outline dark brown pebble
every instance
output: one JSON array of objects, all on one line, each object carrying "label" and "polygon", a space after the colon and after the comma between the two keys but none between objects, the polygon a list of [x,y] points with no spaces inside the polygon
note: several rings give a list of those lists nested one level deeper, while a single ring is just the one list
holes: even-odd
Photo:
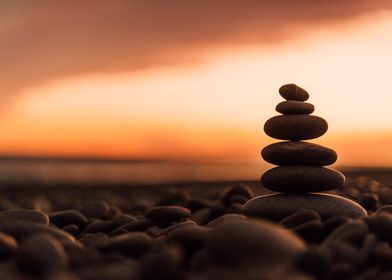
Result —
[{"label": "dark brown pebble", "polygon": [[358,202],[361,206],[370,211],[373,211],[377,209],[379,205],[379,198],[378,194],[374,193],[364,193],[363,195],[362,193],[358,201]]},{"label": "dark brown pebble", "polygon": [[208,199],[204,198],[191,198],[189,202],[189,208],[191,211],[193,213],[203,208],[212,208],[214,204],[214,202]]},{"label": "dark brown pebble", "polygon": [[318,243],[323,239],[324,235],[324,230],[323,226],[321,222],[316,220],[312,220],[314,221],[309,221],[305,223],[296,226],[290,229],[307,242],[311,244]]},{"label": "dark brown pebble", "polygon": [[190,227],[197,226],[197,224],[193,221],[183,221],[185,222],[181,222],[166,228],[159,233],[159,236],[164,235],[170,234],[170,233],[178,230],[182,228],[192,226]]},{"label": "dark brown pebble", "polygon": [[100,251],[104,253],[115,252],[130,256],[136,257],[140,256],[144,254],[149,250],[152,245],[152,239],[147,234],[139,232],[135,232],[131,233],[128,233],[113,237],[103,241],[95,244],[95,247]]},{"label": "dark brown pebble", "polygon": [[240,214],[225,214],[211,221],[207,224],[207,227],[215,227],[227,222],[235,220],[246,220],[246,218],[244,215]]},{"label": "dark brown pebble", "polygon": [[279,115],[273,117],[266,121],[264,128],[265,133],[269,136],[276,139],[289,140],[303,140],[314,139],[319,137],[326,133],[328,129],[328,125],[326,121],[322,118],[317,116],[309,115]]},{"label": "dark brown pebble", "polygon": [[279,224],[287,228],[292,228],[311,221],[321,221],[321,219],[319,215],[316,211],[307,209],[305,209],[297,212],[293,214],[288,216],[280,221]]},{"label": "dark brown pebble", "polygon": [[14,237],[18,242],[25,239],[29,237],[40,233],[50,235],[61,241],[68,241],[72,242],[76,240],[74,237],[68,233],[62,230],[56,228],[41,224],[28,222],[21,222],[6,222],[0,223],[0,231],[8,234]]},{"label": "dark brown pebble", "polygon": [[261,180],[262,185],[270,190],[278,192],[293,193],[316,192],[326,191],[340,187],[345,183],[345,178],[343,174],[335,170],[323,167],[299,165],[297,166],[281,166],[273,168],[267,171],[262,175]]},{"label": "dark brown pebble", "polygon": [[375,215],[364,218],[365,223],[368,225],[370,232],[374,233],[380,241],[384,241],[388,242],[392,245],[392,215],[388,214],[378,214],[380,215]]},{"label": "dark brown pebble", "polygon": [[111,237],[117,236],[123,234],[128,233],[128,231],[122,228],[118,228],[114,230],[109,233],[108,236]]},{"label": "dark brown pebble", "polygon": [[86,234],[82,234],[79,238],[79,242],[81,242],[84,246],[89,247],[93,247],[95,244],[106,241],[108,238],[108,236],[104,233],[84,233]]},{"label": "dark brown pebble", "polygon": [[143,219],[135,221],[132,221],[121,226],[120,228],[127,230],[129,232],[140,231],[144,231],[148,228],[154,225],[154,223],[152,220],[143,218]]},{"label": "dark brown pebble", "polygon": [[385,206],[381,206],[379,209],[378,207],[377,211],[373,214],[377,215],[385,213],[387,214],[389,214],[387,213],[392,214],[392,205],[383,205]]},{"label": "dark brown pebble", "polygon": [[164,222],[162,223],[174,222],[182,220],[191,217],[191,213],[189,209],[183,207],[175,206],[158,206],[149,209],[146,211],[145,216],[149,219],[153,220],[157,222]]},{"label": "dark brown pebble", "polygon": [[291,100],[287,101],[284,101],[280,103],[276,106],[276,111],[280,113],[285,115],[298,114],[309,114],[313,113],[315,109],[314,105],[306,102]]},{"label": "dark brown pebble", "polygon": [[288,231],[266,222],[253,220],[251,221],[240,219],[229,221],[213,228],[210,232],[207,245],[215,262],[231,266],[243,265],[253,261],[259,266],[267,268],[271,265],[278,265],[284,263],[294,255],[305,248],[303,241]]},{"label": "dark brown pebble", "polygon": [[295,267],[301,271],[305,273],[319,278],[320,279],[327,273],[331,264],[327,256],[319,248],[312,247],[296,255],[293,261]]},{"label": "dark brown pebble", "polygon": [[347,243],[358,248],[362,246],[365,238],[369,231],[367,225],[363,221],[359,220],[353,220],[343,224],[330,234],[324,242],[324,244],[333,241],[339,241]]},{"label": "dark brown pebble", "polygon": [[175,189],[177,190],[173,190],[159,201],[158,201],[157,205],[160,206],[176,206],[187,207],[190,199],[190,195],[187,191],[183,190],[181,190]]},{"label": "dark brown pebble", "polygon": [[98,201],[90,201],[86,203],[85,203],[80,207],[79,211],[89,219],[90,218],[105,219],[108,217],[108,213],[110,209],[110,206],[105,202],[97,200]]},{"label": "dark brown pebble", "polygon": [[204,227],[196,226],[188,226],[186,227],[177,228],[175,231],[168,232],[165,236],[165,243],[169,246],[178,246],[182,249],[186,256],[188,260],[198,251],[205,247],[207,241],[209,229]]},{"label": "dark brown pebble", "polygon": [[223,204],[229,205],[234,202],[233,200],[233,196],[239,198],[237,197],[241,197],[241,201],[245,200],[245,201],[250,199],[254,197],[254,193],[251,188],[247,185],[242,183],[240,183],[226,188],[221,192],[220,199]]},{"label": "dark brown pebble", "polygon": [[64,231],[65,231],[74,236],[78,235],[80,232],[80,230],[78,226],[74,224],[69,224],[65,226],[61,229]]},{"label": "dark brown pebble", "polygon": [[110,221],[104,221],[98,220],[89,224],[84,228],[83,232],[86,233],[99,233],[97,232],[109,233],[112,229],[112,222]]},{"label": "dark brown pebble", "polygon": [[203,208],[197,211],[193,214],[192,219],[199,225],[206,225],[210,220],[211,214],[212,212],[210,208]]},{"label": "dark brown pebble", "polygon": [[236,202],[232,204],[231,204],[227,211],[228,214],[242,214],[242,205],[245,203],[240,203]]},{"label": "dark brown pebble", "polygon": [[63,210],[65,211],[60,211],[49,214],[50,222],[54,224],[58,227],[61,228],[66,226],[67,225],[74,224],[78,226],[79,228],[83,229],[87,224],[87,218],[82,214],[78,211],[74,210]]},{"label": "dark brown pebble", "polygon": [[272,220],[278,222],[284,218],[301,210],[308,209],[316,211],[320,216],[322,220],[335,216],[344,216],[350,218],[359,218],[367,215],[365,209],[353,201],[338,196],[327,194],[273,194],[271,195],[266,195],[254,198],[246,203],[243,207],[243,212],[245,216],[253,216]]},{"label": "dark brown pebble", "polygon": [[29,272],[40,273],[47,271],[66,267],[68,263],[68,257],[62,245],[58,240],[53,237],[49,235],[41,234],[37,234],[25,240],[21,245],[17,255],[17,262],[21,269]]},{"label": "dark brown pebble", "polygon": [[49,223],[49,219],[48,215],[41,211],[36,210],[24,209],[11,209],[13,210],[8,210],[0,211],[0,223],[7,222],[28,222],[46,225],[50,224]]},{"label": "dark brown pebble", "polygon": [[264,160],[270,163],[277,165],[313,165],[322,166],[329,165],[335,163],[337,159],[337,155],[335,151],[326,147],[312,143],[307,142],[295,141],[286,141],[282,142],[274,143],[267,146],[262,150],[261,154]]},{"label": "dark brown pebble", "polygon": [[154,225],[152,226],[148,228],[147,228],[145,232],[149,235],[154,238],[158,237],[162,232],[163,230],[161,227]]},{"label": "dark brown pebble", "polygon": [[12,256],[17,250],[18,249],[18,245],[15,239],[10,235],[3,233],[0,232],[0,260],[4,260]]},{"label": "dark brown pebble", "polygon": [[329,218],[324,221],[323,222],[325,233],[326,237],[327,236],[334,231],[334,230],[350,220],[351,219],[343,216],[334,216]]},{"label": "dark brown pebble", "polygon": [[308,100],[309,96],[308,92],[295,84],[285,84],[279,88],[279,92],[281,96],[287,100],[305,101]]},{"label": "dark brown pebble", "polygon": [[116,228],[126,224],[130,222],[136,221],[137,220],[136,217],[135,217],[131,215],[121,213],[113,217],[112,222],[113,227]]}]

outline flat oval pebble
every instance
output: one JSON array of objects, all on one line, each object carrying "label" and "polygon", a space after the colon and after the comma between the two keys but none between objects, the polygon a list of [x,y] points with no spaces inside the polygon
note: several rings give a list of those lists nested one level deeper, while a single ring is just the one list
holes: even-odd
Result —
[{"label": "flat oval pebble", "polygon": [[45,225],[37,223],[28,222],[24,222],[16,221],[18,222],[13,222],[7,221],[9,222],[4,222],[0,223],[0,231],[8,234],[14,237],[18,241],[24,240],[24,239],[37,234],[41,233],[45,234],[50,235],[61,241],[74,242],[75,238],[70,234],[65,231],[55,228],[57,227],[52,227]]},{"label": "flat oval pebble", "polygon": [[290,100],[288,101],[284,101],[280,103],[276,106],[276,111],[285,115],[296,114],[309,114],[313,113],[315,109],[314,105],[306,102]]},{"label": "flat oval pebble", "polygon": [[287,100],[306,101],[309,97],[309,95],[307,91],[300,87],[295,84],[285,84],[279,88],[279,92],[281,96]]},{"label": "flat oval pebble", "polygon": [[337,155],[335,151],[329,148],[316,144],[307,142],[295,141],[285,141],[271,144],[267,146],[262,150],[261,154],[264,160],[272,164],[279,165],[310,165],[323,166],[330,165],[336,162],[337,158]]},{"label": "flat oval pebble", "polygon": [[279,221],[286,217],[304,209],[308,209],[316,211],[320,216],[322,220],[335,216],[342,216],[355,219],[366,216],[367,214],[365,209],[364,209],[358,204],[346,198],[328,194],[274,194],[270,195],[265,195],[254,198],[247,202],[243,207],[243,214],[250,217],[253,216],[278,222]]},{"label": "flat oval pebble", "polygon": [[323,167],[313,166],[282,166],[276,167],[267,171],[262,175],[261,180],[262,185],[270,190],[278,192],[293,193],[316,192],[326,191],[340,187],[345,183],[345,178],[343,174],[335,170]]},{"label": "flat oval pebble", "polygon": [[38,273],[45,271],[52,270],[65,267],[68,262],[68,257],[62,245],[58,240],[53,237],[49,235],[43,234],[37,234],[27,239],[22,243],[18,252],[17,258],[17,262],[20,267],[25,271]]},{"label": "flat oval pebble", "polygon": [[29,222],[47,225],[49,224],[49,219],[48,215],[43,212],[38,210],[22,209],[11,209],[13,210],[8,210],[0,211],[0,223],[5,222]]},{"label": "flat oval pebble", "polygon": [[321,222],[321,219],[319,215],[316,211],[308,209],[304,209],[284,218],[284,219],[279,222],[279,224],[286,228],[292,228],[311,221],[316,221]]},{"label": "flat oval pebble", "polygon": [[314,139],[319,137],[326,133],[328,129],[328,125],[326,121],[322,118],[317,116],[301,114],[302,115],[283,115],[275,116],[266,121],[264,128],[265,133],[269,136],[273,138],[285,140],[303,140]]},{"label": "flat oval pebble", "polygon": [[149,219],[160,222],[173,222],[181,220],[187,218],[191,217],[191,213],[189,209],[183,207],[177,206],[156,206],[158,207],[153,207],[147,210],[145,214],[145,216]]},{"label": "flat oval pebble", "polygon": [[83,214],[78,211],[74,210],[66,210],[62,211],[54,212],[49,215],[50,221],[50,222],[54,224],[58,227],[64,227],[67,225],[73,224],[78,226],[80,228],[84,228],[87,224],[88,220],[87,219]]},{"label": "flat oval pebble", "polygon": [[85,203],[80,207],[79,211],[88,218],[94,218],[103,219],[107,218],[110,208],[110,207],[107,203],[103,201],[96,200],[94,201],[90,201]]},{"label": "flat oval pebble", "polygon": [[113,237],[107,239],[94,245],[99,251],[104,252],[116,252],[121,253],[125,255],[137,257],[145,253],[149,250],[152,245],[152,239],[147,234],[139,232],[134,232],[132,233],[127,233]]}]

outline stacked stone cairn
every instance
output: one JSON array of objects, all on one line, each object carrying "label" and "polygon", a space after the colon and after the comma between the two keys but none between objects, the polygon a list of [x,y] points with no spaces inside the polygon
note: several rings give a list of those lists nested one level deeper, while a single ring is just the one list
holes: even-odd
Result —
[{"label": "stacked stone cairn", "polygon": [[357,218],[366,215],[366,211],[358,204],[350,200],[335,195],[318,193],[335,189],[344,185],[345,181],[344,175],[334,169],[323,167],[337,162],[337,155],[335,151],[317,144],[303,141],[318,138],[327,132],[328,124],[323,118],[311,115],[315,109],[312,104],[305,102],[309,97],[308,92],[294,84],[288,84],[282,86],[279,90],[280,95],[286,100],[276,105],[276,111],[282,114],[271,118],[264,124],[264,130],[267,135],[276,139],[287,140],[269,145],[262,150],[262,156],[265,161],[278,166],[269,170],[262,175],[261,182],[264,187],[279,194],[266,195],[254,198],[246,203],[243,207],[244,214],[248,216],[256,216],[278,221],[301,210],[314,210],[324,219],[337,215],[352,218]]}]

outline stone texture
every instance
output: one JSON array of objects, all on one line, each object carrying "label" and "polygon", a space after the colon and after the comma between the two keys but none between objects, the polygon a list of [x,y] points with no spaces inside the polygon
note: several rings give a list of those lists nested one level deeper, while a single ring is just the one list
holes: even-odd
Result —
[{"label": "stone texture", "polygon": [[275,116],[271,118],[266,122],[264,126],[264,130],[266,134],[273,138],[285,140],[305,140],[317,138],[321,136],[327,132],[328,128],[328,124],[323,118],[316,116],[302,114],[300,115],[283,115]]},{"label": "stone texture", "polygon": [[276,111],[280,113],[285,115],[298,114],[310,114],[314,112],[315,108],[313,104],[305,102],[299,101],[290,100],[288,101],[284,101],[280,103],[276,106]]},{"label": "stone texture", "polygon": [[325,191],[337,188],[341,186],[345,183],[345,178],[343,174],[335,170],[323,167],[299,165],[297,166],[280,166],[269,170],[262,175],[261,180],[262,185],[270,190],[278,192],[295,193],[316,192]]},{"label": "stone texture", "polygon": [[294,84],[285,84],[279,88],[279,92],[281,96],[287,100],[304,101],[308,100],[309,99],[309,95],[307,91],[306,91],[302,88]]},{"label": "stone texture", "polygon": [[253,216],[272,220],[277,222],[290,215],[304,209],[308,209],[316,211],[320,216],[322,220],[335,216],[341,216],[356,219],[367,215],[365,210],[358,204],[348,199],[333,195],[327,194],[274,194],[256,197],[247,202],[243,207],[243,214],[250,217]]},{"label": "stone texture", "polygon": [[261,154],[264,160],[270,163],[278,165],[313,165],[322,166],[329,165],[335,163],[337,159],[337,155],[335,151],[331,149],[315,144],[306,142],[296,141],[285,141],[272,144],[267,146],[262,150]]}]

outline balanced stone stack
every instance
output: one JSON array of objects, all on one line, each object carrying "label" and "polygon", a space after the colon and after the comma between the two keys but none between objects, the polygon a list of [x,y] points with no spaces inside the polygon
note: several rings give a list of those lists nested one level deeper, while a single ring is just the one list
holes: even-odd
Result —
[{"label": "balanced stone stack", "polygon": [[294,84],[286,84],[279,89],[280,95],[287,100],[276,105],[276,111],[282,114],[271,118],[265,123],[264,130],[267,135],[276,139],[287,140],[269,145],[262,150],[262,157],[268,162],[279,166],[269,170],[262,175],[261,180],[262,185],[272,191],[283,193],[257,197],[247,202],[243,207],[244,214],[251,216],[257,216],[277,221],[300,210],[307,209],[316,211],[323,218],[339,215],[353,218],[357,218],[366,215],[366,211],[358,204],[350,200],[333,195],[317,193],[341,187],[345,182],[345,176],[332,168],[323,167],[334,163],[337,159],[337,153],[331,149],[316,144],[302,141],[318,138],[327,132],[328,124],[323,118],[311,115],[315,109],[312,104],[305,102],[309,97],[309,93]]}]

